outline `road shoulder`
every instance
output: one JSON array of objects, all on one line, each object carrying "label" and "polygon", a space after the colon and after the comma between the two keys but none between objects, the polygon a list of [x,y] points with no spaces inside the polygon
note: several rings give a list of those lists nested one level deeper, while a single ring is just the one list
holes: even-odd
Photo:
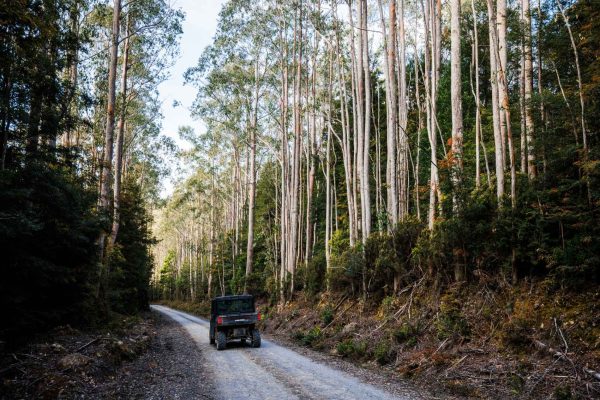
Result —
[{"label": "road shoulder", "polygon": [[201,351],[183,328],[176,322],[157,312],[148,312],[131,322],[99,331],[82,332],[68,327],[58,329],[23,347],[2,355],[0,390],[0,398],[122,399],[215,399],[214,380]]}]

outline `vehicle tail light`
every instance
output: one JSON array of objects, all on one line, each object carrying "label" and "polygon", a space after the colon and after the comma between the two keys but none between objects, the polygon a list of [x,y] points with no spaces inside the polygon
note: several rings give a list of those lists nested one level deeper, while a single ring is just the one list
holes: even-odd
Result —
[{"label": "vehicle tail light", "polygon": [[257,320],[260,321],[262,316],[261,317],[261,313],[258,313],[257,316]]},{"label": "vehicle tail light", "polygon": [[217,324],[220,325],[223,323],[223,318],[220,316],[218,316],[217,319]]}]

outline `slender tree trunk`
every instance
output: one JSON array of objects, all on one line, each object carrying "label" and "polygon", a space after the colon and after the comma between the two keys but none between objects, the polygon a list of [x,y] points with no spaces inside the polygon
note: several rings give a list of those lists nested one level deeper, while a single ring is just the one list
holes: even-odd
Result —
[{"label": "slender tree trunk", "polygon": [[280,280],[280,302],[283,304],[285,300],[285,288],[287,281],[287,264],[289,243],[288,230],[289,205],[288,202],[288,147],[287,124],[288,98],[288,62],[287,64],[288,52],[287,43],[285,42],[284,33],[286,29],[286,25],[284,21],[280,30],[280,42],[283,47],[281,62],[282,80],[282,97],[281,120],[281,191],[280,234],[281,238],[280,242],[281,246],[280,257],[281,261]]},{"label": "slender tree trunk", "polygon": [[[330,248],[331,232],[331,153],[331,137],[333,134],[333,130],[331,127],[331,123],[328,123],[328,127],[326,151],[326,170],[325,174],[326,182],[326,210],[325,233],[325,247],[326,269],[326,291],[329,292],[331,288],[330,285],[331,252]],[[332,69],[333,63],[333,49],[331,49],[329,63],[329,73],[328,96],[328,106],[327,110],[329,114],[329,119],[331,119],[331,113],[332,103],[331,99],[332,95],[332,87],[333,73]]]},{"label": "slender tree trunk", "polygon": [[[585,102],[583,96],[583,82],[581,79],[581,69],[579,65],[579,52],[575,43],[575,39],[571,30],[571,25],[563,7],[559,0],[556,0],[560,13],[565,21],[565,25],[569,34],[569,39],[571,42],[571,47],[573,50],[573,54],[575,61],[575,67],[577,71],[577,84],[579,91],[579,105],[581,109],[581,136],[583,140],[583,149],[584,159],[587,160],[588,150],[588,144],[586,127],[585,122]],[[588,198],[589,196],[589,181],[588,183]]]},{"label": "slender tree trunk", "polygon": [[524,31],[523,39],[524,69],[524,97],[525,119],[526,135],[527,157],[527,172],[530,179],[535,179],[537,175],[536,159],[534,141],[534,127],[532,99],[533,87],[533,74],[531,42],[532,41],[530,0],[522,0],[523,27]]},{"label": "slender tree trunk", "polygon": [[[395,53],[396,47],[396,0],[391,0],[389,8],[389,35],[384,42],[387,56],[385,59],[386,94],[387,116],[387,134],[386,138],[387,148],[386,176],[387,190],[387,212],[389,220],[388,227],[390,231],[398,222],[398,193],[396,185],[397,181],[396,164],[396,149],[397,105],[396,84],[395,80],[396,74],[396,57]],[[385,36],[385,22],[383,18],[383,11],[380,10],[382,22],[382,27]],[[379,3],[381,9],[381,0]]]},{"label": "slender tree trunk", "polygon": [[[313,197],[316,168],[315,164],[317,156],[317,149],[316,136],[317,126],[316,116],[317,98],[317,88],[316,90],[318,69],[317,64],[317,59],[319,51],[319,35],[314,34],[314,51],[312,57],[312,66],[310,88],[310,98],[312,101],[311,111],[309,115],[308,162],[307,166],[308,170],[306,205],[306,227],[305,264],[308,269],[308,263],[312,257],[313,227]],[[317,6],[317,13],[320,13],[320,0]]]},{"label": "slender tree trunk", "polygon": [[[462,184],[463,156],[463,126],[462,113],[461,80],[461,53],[460,49],[461,39],[460,27],[461,7],[460,0],[451,0],[451,98],[452,120],[452,137],[451,174],[453,186],[453,204],[454,212],[457,213],[460,209],[457,193],[461,188]],[[464,268],[458,257],[455,256],[454,265],[454,275],[455,281],[459,282],[464,279]]]},{"label": "slender tree trunk", "polygon": [[425,5],[424,16],[426,36],[425,67],[425,83],[427,95],[427,128],[430,147],[430,193],[428,217],[428,228],[432,231],[434,226],[439,189],[439,177],[437,159],[437,138],[436,131],[437,95],[439,71],[440,53],[440,40],[437,35],[440,33],[441,15],[441,3],[437,0],[428,0]]},{"label": "slender tree trunk", "polygon": [[121,79],[121,98],[122,102],[121,111],[118,123],[117,136],[117,141],[114,165],[113,207],[113,211],[112,226],[108,246],[109,249],[113,247],[116,241],[120,223],[121,190],[122,182],[123,149],[127,109],[127,99],[128,93],[127,82],[128,64],[130,45],[129,33],[130,31],[130,18],[128,13],[127,18],[123,55]]},{"label": "slender tree trunk", "polygon": [[460,0],[451,0],[451,97],[452,119],[452,181],[454,188],[453,202],[455,211],[458,209],[458,199],[456,195],[457,191],[461,189],[461,185],[463,165],[463,132],[461,84],[461,56],[460,45],[461,40],[460,25],[461,9]]},{"label": "slender tree trunk", "polygon": [[542,76],[542,58],[541,37],[540,33],[541,27],[544,23],[541,8],[541,0],[538,0],[537,6],[538,14],[537,28],[536,32],[537,40],[537,62],[538,66],[537,70],[538,80],[538,94],[540,98],[540,120],[542,123],[542,127],[541,131],[542,135],[541,140],[541,148],[542,162],[544,177],[546,174],[547,168],[547,164],[545,146],[546,148],[545,139],[545,134],[547,126],[547,122],[544,102]]},{"label": "slender tree trunk", "polygon": [[258,128],[258,113],[259,91],[259,71],[260,53],[258,53],[255,68],[254,106],[252,112],[252,122],[250,128],[250,137],[249,148],[250,152],[249,159],[249,171],[248,210],[248,230],[247,234],[246,265],[244,287],[244,293],[247,293],[247,282],[253,268],[254,232],[254,214],[256,191],[256,169],[255,165],[256,159],[256,136]]},{"label": "slender tree trunk", "polygon": [[495,152],[495,165],[497,192],[497,197],[499,201],[504,195],[504,155],[502,143],[503,139],[500,128],[499,96],[498,73],[498,45],[496,19],[496,13],[491,0],[486,0],[488,11],[488,21],[490,49],[490,78],[492,89],[492,104],[493,124]]},{"label": "slender tree trunk", "polygon": [[[421,150],[420,146],[421,140],[421,133],[424,128],[422,113],[422,104],[420,96],[420,86],[419,71],[420,69],[417,45],[415,39],[414,53],[415,51],[414,58],[415,86],[415,101],[417,105],[418,121],[417,139],[416,148],[416,155],[414,185],[415,209],[418,220],[421,220],[421,218],[419,184],[420,180],[420,159]],[[415,27],[417,24],[416,15],[415,17]]]},{"label": "slender tree trunk", "polygon": [[114,0],[113,10],[112,33],[110,52],[108,84],[107,109],[107,113],[104,140],[104,154],[102,166],[100,201],[101,210],[108,211],[110,204],[110,188],[112,180],[113,147],[114,137],[115,112],[116,94],[116,82],[120,23],[121,0]]},{"label": "slender tree trunk", "polygon": [[[343,142],[342,149],[347,197],[348,201],[349,237],[350,247],[354,246],[358,237],[358,218],[357,205],[358,199],[356,193],[356,170],[357,164],[354,160],[352,147],[356,150],[356,139],[354,146],[352,146],[350,136],[353,132],[355,139],[357,135],[357,112],[356,107],[355,72],[355,58],[354,37],[353,32],[350,40],[351,48],[350,56],[351,58],[351,80],[353,97],[351,96],[353,107],[353,123],[354,129],[350,130],[351,124],[348,108],[348,97],[346,89],[346,77],[341,52],[340,37],[339,38],[340,29],[338,23],[336,3],[334,1],[334,6],[336,41],[336,55],[338,66],[338,72],[337,76],[339,89],[341,98],[341,113]],[[349,6],[350,17],[352,22],[352,10]],[[337,215],[337,202],[333,201],[336,208],[336,217]],[[337,224],[337,218],[335,220]]]},{"label": "slender tree trunk", "polygon": [[[479,47],[477,21],[477,15],[475,7],[475,0],[471,1],[473,24],[473,39],[472,60],[472,64],[474,64],[474,72],[475,78],[474,89],[472,86],[472,92],[475,100],[476,112],[476,124],[475,128],[476,132],[476,186],[479,187],[481,182],[480,161],[480,149],[483,149],[484,155],[484,160],[486,169],[488,186],[489,184],[491,188],[491,181],[486,148],[482,137],[481,120],[480,86],[479,77]],[[473,82],[471,79],[471,84],[473,87]]]},{"label": "slender tree trunk", "polygon": [[[365,94],[364,66],[363,59],[364,55],[363,48],[364,44],[363,37],[361,30],[363,26],[362,20],[363,12],[362,0],[358,0],[358,49],[356,49],[355,42],[355,30],[353,16],[353,9],[351,3],[348,3],[349,9],[349,15],[351,28],[350,45],[351,64],[353,73],[352,80],[354,91],[353,102],[354,132],[354,154],[353,181],[354,198],[360,201],[360,222],[361,240],[364,244],[365,238],[365,221],[364,174],[364,149],[365,127],[364,123],[365,119],[364,115],[365,111]],[[360,196],[356,196],[356,189],[358,185],[360,192]]]},{"label": "slender tree trunk", "polygon": [[[362,161],[362,172],[361,189],[362,193],[361,202],[363,212],[362,216],[363,222],[362,243],[366,244],[368,238],[371,230],[371,209],[370,196],[369,167],[370,161],[369,157],[370,143],[371,115],[371,106],[372,102],[369,60],[367,21],[368,15],[367,0],[361,0],[361,22],[362,30],[361,34],[362,48],[362,62],[364,81],[364,92],[365,96],[364,107],[364,133]],[[366,300],[367,293],[366,272],[366,266],[363,262],[362,285],[363,296]]]},{"label": "slender tree trunk", "polygon": [[552,63],[553,67],[555,71],[557,79],[557,83],[566,106],[571,118],[571,122],[573,134],[575,140],[577,144],[579,144],[577,128],[575,120],[575,117],[567,97],[564,91],[559,73],[557,68],[553,61]]},{"label": "slender tree trunk", "polygon": [[[494,43],[502,43],[498,46],[492,45],[491,49],[495,52],[497,63],[497,70],[498,88],[500,99],[501,115],[504,116],[503,122],[508,142],[511,180],[511,202],[513,209],[516,205],[516,170],[514,144],[512,138],[510,111],[508,88],[505,72],[506,60],[506,42],[505,31],[502,41],[499,37],[498,32],[492,31]],[[498,7],[504,14],[504,21],[498,23],[499,30],[506,29],[506,5],[505,0],[498,0]],[[491,0],[487,0],[489,8],[491,5]],[[504,47],[504,53],[501,52],[502,46]]]},{"label": "slender tree trunk", "polygon": [[[101,168],[100,198],[99,205],[100,210],[105,213],[109,213],[110,201],[110,191],[112,179],[112,171],[114,132],[115,114],[116,92],[116,75],[120,24],[121,0],[114,0],[113,11],[112,32],[110,51],[107,104],[107,112],[104,139],[104,153]],[[101,295],[101,292],[107,278],[108,267],[105,263],[105,244],[107,232],[102,228],[98,240],[100,266],[98,278],[97,295]]]},{"label": "slender tree trunk", "polygon": [[299,188],[301,184],[300,180],[302,139],[302,117],[301,113],[302,101],[301,91],[303,50],[303,26],[302,28],[303,17],[302,0],[299,6],[297,22],[295,26],[296,60],[295,66],[296,70],[294,82],[294,137],[292,159],[292,175],[290,192],[291,196],[290,219],[289,227],[290,231],[289,242],[290,251],[288,253],[288,257],[287,268],[290,275],[290,296],[293,296],[294,288],[295,271],[298,253],[298,249],[299,213]]},{"label": "slender tree trunk", "polygon": [[527,172],[527,150],[526,137],[527,131],[525,119],[525,80],[524,76],[525,72],[524,63],[523,45],[523,40],[521,37],[521,49],[519,81],[519,103],[520,125],[520,145],[521,143],[520,152],[520,172],[526,174]]},{"label": "slender tree trunk", "polygon": [[398,194],[399,198],[398,207],[398,219],[401,220],[407,217],[409,206],[409,150],[407,126],[408,122],[408,116],[406,66],[406,37],[404,17],[405,17],[405,0],[399,0],[399,12],[397,16],[398,22],[398,41],[399,47],[397,64],[399,77],[398,82],[398,89],[399,93],[398,98],[398,144],[397,148],[398,154],[398,176],[399,180],[398,187]]},{"label": "slender tree trunk", "polygon": [[[500,74],[501,69],[506,68],[507,62],[507,0],[496,0],[496,24],[497,46],[497,53],[496,57],[497,67],[497,73]],[[498,102],[500,129],[502,139],[501,143],[503,154],[503,168],[505,172],[507,169],[506,159],[507,151],[507,137],[505,115],[502,109],[502,91],[500,78],[498,75],[499,104]]]},{"label": "slender tree trunk", "polygon": [[208,272],[207,292],[207,296],[210,300],[212,297],[212,282],[213,278],[214,258],[214,253],[215,251],[214,246],[216,241],[215,232],[215,225],[216,221],[215,214],[215,192],[214,161],[213,159],[211,166],[211,183],[210,206],[209,241],[209,249]]}]

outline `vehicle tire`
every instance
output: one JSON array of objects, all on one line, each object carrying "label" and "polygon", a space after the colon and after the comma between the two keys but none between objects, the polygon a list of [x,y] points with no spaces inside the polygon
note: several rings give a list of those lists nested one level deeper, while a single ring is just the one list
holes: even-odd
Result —
[{"label": "vehicle tire", "polygon": [[245,346],[247,341],[246,342],[246,338],[242,338],[241,340],[241,344]]},{"label": "vehicle tire", "polygon": [[251,343],[252,347],[257,348],[261,346],[261,338],[260,333],[258,329],[254,329],[252,332],[252,339]]},{"label": "vehicle tire", "polygon": [[226,348],[227,338],[226,333],[222,331],[218,331],[216,337],[216,346],[217,350],[223,350]]},{"label": "vehicle tire", "polygon": [[215,338],[214,331],[211,333],[209,333],[209,341],[211,345],[214,345],[215,343]]}]

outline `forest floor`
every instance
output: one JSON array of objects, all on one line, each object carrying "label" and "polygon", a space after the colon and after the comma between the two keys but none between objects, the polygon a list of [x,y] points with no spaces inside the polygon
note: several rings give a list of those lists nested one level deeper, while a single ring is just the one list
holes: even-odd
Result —
[{"label": "forest floor", "polygon": [[158,399],[214,399],[213,379],[209,371],[204,369],[205,361],[200,351],[178,323],[160,314],[147,312],[138,317],[124,317],[113,320],[107,327],[99,331],[79,331],[68,326],[60,327],[19,349],[13,349],[0,355],[0,399],[6,399]]},{"label": "forest floor", "polygon": [[454,286],[442,292],[423,282],[409,287],[398,297],[384,299],[378,306],[369,306],[346,296],[321,296],[309,299],[301,295],[283,307],[265,308],[264,331],[274,336],[339,357],[351,360],[361,366],[398,379],[406,379],[438,395],[488,399],[600,399],[600,314],[598,310],[600,292],[597,288],[575,293],[525,284],[518,288],[478,285],[470,287]]}]

